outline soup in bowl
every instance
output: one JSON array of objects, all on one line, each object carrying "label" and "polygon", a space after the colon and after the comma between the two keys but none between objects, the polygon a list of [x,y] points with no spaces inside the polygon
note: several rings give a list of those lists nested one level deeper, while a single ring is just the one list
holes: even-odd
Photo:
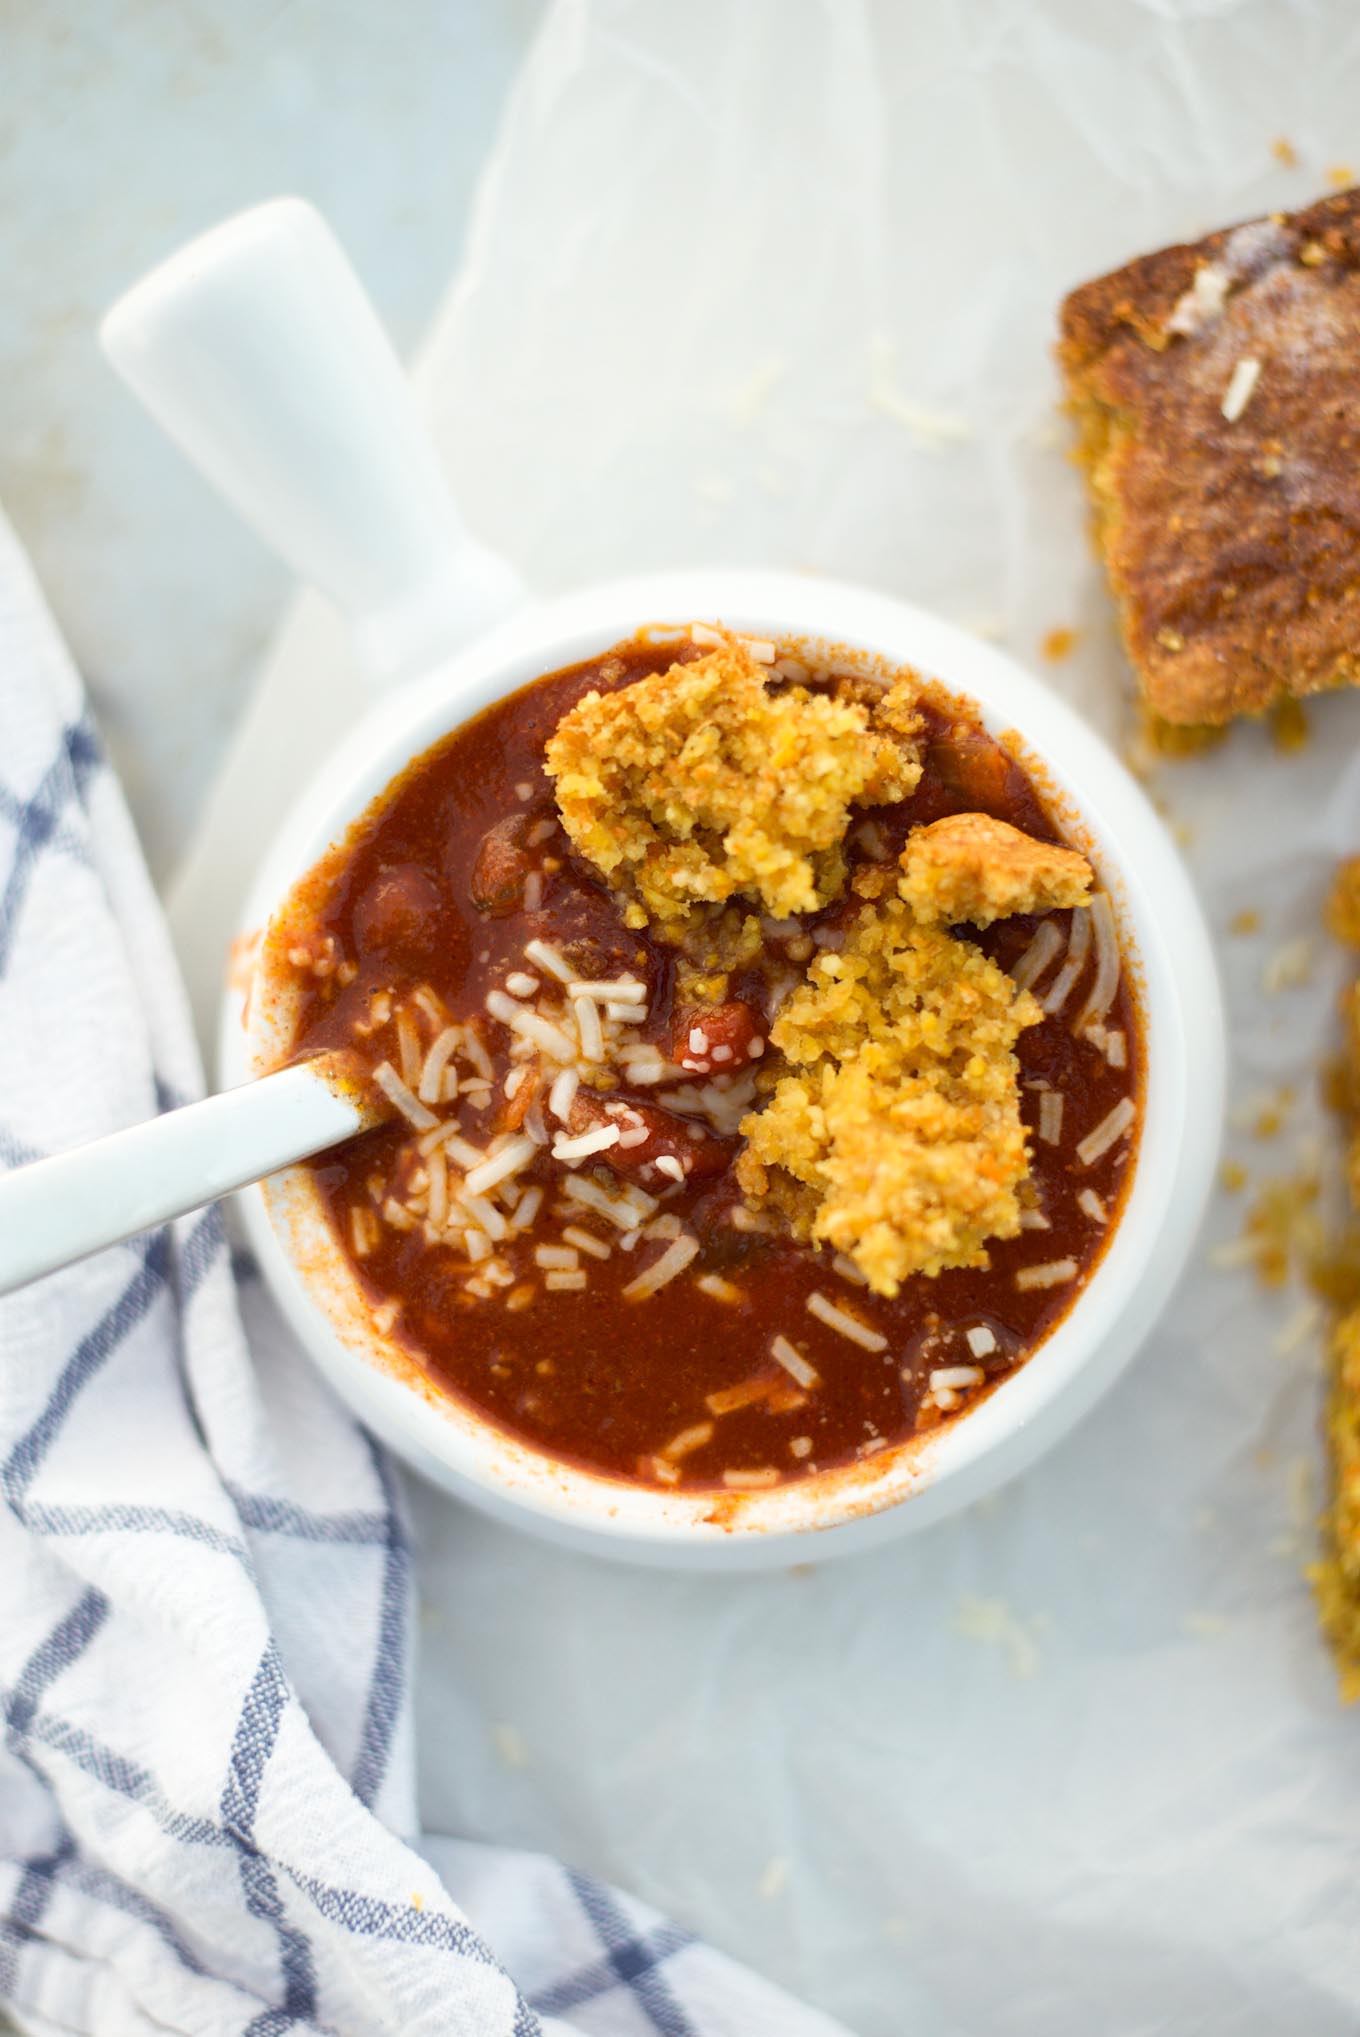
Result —
[{"label": "soup in bowl", "polygon": [[1154,1322],[1189,1248],[1217,1152],[1223,1036],[1208,941],[1179,862],[1140,791],[1088,729],[1001,654],[899,603],[828,583],[757,574],[694,574],[621,584],[531,611],[374,710],[310,792],[266,867],[247,933],[262,931],[246,998],[232,998],[223,1033],[227,1074],[260,1073],[300,1054],[335,1054],[385,1113],[382,1126],[250,1194],[246,1221],[266,1272],[311,1351],[364,1419],[419,1467],[489,1510],[583,1545],[655,1561],[739,1566],[844,1550],[942,1516],[1023,1469],[1108,1387]]}]

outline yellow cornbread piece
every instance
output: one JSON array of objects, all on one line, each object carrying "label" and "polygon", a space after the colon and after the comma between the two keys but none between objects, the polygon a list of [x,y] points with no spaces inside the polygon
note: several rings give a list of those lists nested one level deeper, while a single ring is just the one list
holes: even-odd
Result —
[{"label": "yellow cornbread piece", "polygon": [[892,1297],[909,1275],[986,1263],[985,1240],[1015,1236],[1021,1226],[1017,1189],[1029,1170],[1014,1047],[1020,1032],[1043,1016],[1036,1000],[972,945],[916,922],[904,902],[890,898],[861,912],[841,950],[818,955],[772,1027],[771,1041],[791,1066],[762,1109],[747,1116],[740,1127],[747,1144],[737,1163],[738,1180],[750,1201],[773,1200],[799,1234],[843,1251],[860,1267],[874,1291]]},{"label": "yellow cornbread piece", "polygon": [[720,903],[738,894],[754,898],[775,918],[815,911],[839,895],[847,877],[842,845],[853,805],[903,800],[920,780],[909,685],[899,680],[875,707],[794,685],[778,686],[738,640],[728,640],[710,654],[672,667],[611,693],[590,692],[562,718],[544,751],[563,825],[574,846],[617,888],[631,895],[624,916],[635,927],[654,920],[663,933],[683,923],[696,905]]}]

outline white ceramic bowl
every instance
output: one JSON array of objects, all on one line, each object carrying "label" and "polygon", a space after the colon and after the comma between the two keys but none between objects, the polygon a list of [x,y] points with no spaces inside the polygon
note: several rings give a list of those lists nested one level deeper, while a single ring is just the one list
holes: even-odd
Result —
[{"label": "white ceramic bowl", "polygon": [[[367,1425],[425,1474],[488,1510],[572,1543],[642,1559],[699,1566],[759,1565],[846,1551],[942,1518],[1014,1476],[1068,1431],[1113,1382],[1148,1333],[1177,1280],[1196,1232],[1217,1155],[1223,1079],[1223,1024],[1206,931],[1181,865],[1148,801],[1106,747],[1059,701],[999,652],[901,602],[831,582],[758,573],[695,573],[619,582],[530,611],[375,708],[306,792],[260,875],[248,923],[258,930],[286,891],[409,760],[467,718],[535,677],[600,653],[644,624],[706,619],[749,633],[853,646],[914,667],[971,700],[992,733],[1019,732],[1026,756],[1090,850],[1112,898],[1142,999],[1148,1070],[1142,1132],[1126,1207],[1106,1252],[1068,1315],[1029,1361],[964,1418],[865,1461],[769,1491],[746,1493],[714,1514],[714,1496],[634,1487],[561,1464],[494,1428],[469,1407],[420,1387],[402,1350],[374,1331],[360,1288],[328,1225],[307,1168],[293,1169],[243,1199],[250,1240],[295,1329],[335,1387]],[[221,1045],[223,1079],[234,1082],[275,1063],[282,1045],[258,995],[244,1028],[239,999],[228,1000]]]},{"label": "white ceramic bowl", "polygon": [[[406,399],[398,368],[343,256],[311,209],[287,199],[242,216],[181,252],[114,307],[103,332],[110,356],[160,418],[261,533],[350,614],[360,648],[385,693],[300,798],[257,880],[243,933],[258,933],[286,892],[411,759],[474,713],[535,677],[599,653],[647,623],[719,621],[743,632],[848,645],[918,669],[969,700],[996,735],[1013,730],[1109,889],[1141,997],[1149,1066],[1141,1138],[1124,1211],[1102,1260],[1063,1321],[1027,1363],[961,1419],[863,1462],[772,1490],[715,1497],[629,1486],[544,1457],[423,1381],[403,1352],[375,1330],[354,1274],[324,1219],[307,1169],[297,1167],[244,1198],[245,1222],[265,1275],[304,1346],[358,1416],[418,1470],[489,1512],[569,1544],[644,1561],[709,1568],[748,1567],[840,1553],[940,1520],[1025,1469],[1086,1413],[1128,1362],[1164,1307],[1192,1246],[1217,1158],[1224,1077],[1224,1027],[1208,936],[1183,868],[1146,799],[1111,753],[1068,709],[1001,653],[901,602],[819,579],[753,572],[695,572],[613,583],[488,624],[522,598],[505,566],[467,539]],[[272,1064],[286,1043],[271,1026],[270,999],[256,995],[245,1027],[239,997],[229,997],[221,1034],[221,1075],[230,1084]]]}]

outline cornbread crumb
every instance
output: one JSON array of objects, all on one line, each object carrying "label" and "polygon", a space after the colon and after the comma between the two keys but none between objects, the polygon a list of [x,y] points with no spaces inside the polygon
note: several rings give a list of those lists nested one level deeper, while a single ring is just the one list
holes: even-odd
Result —
[{"label": "cornbread crumb", "polygon": [[1324,1107],[1333,1114],[1343,1116],[1351,1110],[1353,1104],[1352,1087],[1348,1064],[1345,1055],[1333,1054],[1324,1058],[1319,1070],[1319,1091]]},{"label": "cornbread crumb", "polygon": [[1298,699],[1290,698],[1276,703],[1270,714],[1270,735],[1276,748],[1286,754],[1294,753],[1306,747],[1311,732],[1306,708]]},{"label": "cornbread crumb", "polygon": [[1317,1206],[1320,1184],[1311,1172],[1292,1177],[1280,1177],[1264,1184],[1247,1215],[1244,1236],[1253,1249],[1251,1262],[1262,1285],[1270,1290],[1284,1287],[1295,1264],[1306,1273],[1323,1257],[1327,1243]]},{"label": "cornbread crumb", "polygon": [[1360,1115],[1360,981],[1351,985],[1343,997],[1342,1006],[1346,1063],[1350,1080],[1350,1096],[1352,1108]]},{"label": "cornbread crumb", "polygon": [[1294,146],[1287,138],[1281,136],[1274,139],[1271,144],[1271,153],[1276,162],[1284,167],[1291,168],[1296,167],[1299,160],[1297,151]]},{"label": "cornbread crumb", "polygon": [[949,816],[913,832],[901,856],[900,894],[923,925],[968,922],[983,928],[1001,917],[1089,905],[1093,874],[1087,859],[1076,851],[1038,841],[1006,823],[980,812]]},{"label": "cornbread crumb", "polygon": [[616,887],[634,893],[624,913],[633,926],[654,920],[663,934],[683,924],[697,904],[720,903],[738,894],[755,898],[777,918],[815,910],[839,896],[847,874],[842,845],[852,805],[901,800],[915,788],[920,776],[912,685],[901,678],[874,704],[812,693],[797,685],[779,688],[739,640],[727,639],[707,656],[671,667],[611,694],[588,693],[559,723],[544,752],[564,826],[575,847]]},{"label": "cornbread crumb", "polygon": [[1060,626],[1049,630],[1040,641],[1041,655],[1050,662],[1060,662],[1071,654],[1079,639],[1079,632],[1072,627]]},{"label": "cornbread crumb", "polygon": [[1333,882],[1326,908],[1326,924],[1333,937],[1348,946],[1360,948],[1360,855],[1346,859],[1341,865]]},{"label": "cornbread crumb", "polygon": [[1235,936],[1247,936],[1255,934],[1260,928],[1260,915],[1258,911],[1249,908],[1241,910],[1228,922],[1228,932]]},{"label": "cornbread crumb", "polygon": [[1202,754],[1218,746],[1225,738],[1225,728],[1202,723],[1179,723],[1169,720],[1145,708],[1142,721],[1142,733],[1145,741],[1155,757],[1163,759],[1181,759]]},{"label": "cornbread crumb", "polygon": [[917,924],[903,901],[888,899],[860,914],[840,951],[818,955],[776,1019],[770,1038],[793,1070],[780,1078],[767,1104],[741,1123],[746,1146],[737,1163],[737,1177],[750,1202],[770,1201],[783,1210],[796,1234],[847,1253],[875,1291],[892,1297],[909,1274],[986,1264],[985,1239],[1015,1236],[1021,1228],[1018,1189],[1029,1168],[1014,1047],[1020,1031],[1042,1018],[1038,1003],[977,949],[937,929]]},{"label": "cornbread crumb", "polygon": [[1283,1128],[1296,1103],[1296,1093],[1290,1085],[1280,1085],[1274,1089],[1249,1092],[1233,1104],[1228,1119],[1235,1130],[1252,1132],[1256,1137],[1275,1138]]},{"label": "cornbread crumb", "polygon": [[1326,1419],[1327,1439],[1332,1461],[1332,1493],[1323,1518],[1325,1551],[1321,1560],[1310,1568],[1322,1626],[1336,1656],[1343,1700],[1350,1702],[1360,1697],[1360,1309],[1343,1316],[1334,1329],[1331,1346],[1332,1376]]},{"label": "cornbread crumb", "polygon": [[1248,1172],[1240,1163],[1233,1161],[1224,1161],[1220,1171],[1220,1182],[1225,1192],[1232,1194],[1241,1192],[1248,1183]]},{"label": "cornbread crumb", "polygon": [[1313,1291],[1335,1311],[1345,1313],[1360,1306],[1360,1228],[1353,1223],[1308,1266],[1308,1282]]}]

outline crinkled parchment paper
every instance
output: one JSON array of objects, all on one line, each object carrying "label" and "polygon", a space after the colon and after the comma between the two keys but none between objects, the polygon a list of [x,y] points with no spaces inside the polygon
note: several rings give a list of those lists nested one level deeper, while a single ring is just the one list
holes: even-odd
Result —
[{"label": "crinkled parchment paper", "polygon": [[[633,1887],[872,2037],[1059,2037],[1189,2030],[1245,2037],[1352,2032],[1360,2015],[1360,1716],[1340,1711],[1300,1574],[1319,1497],[1320,1344],[1300,1288],[1268,1295],[1205,1256],[1236,1233],[1257,1180],[1310,1165],[1327,1130],[1312,1100],[1341,972],[1323,943],[1277,955],[1313,930],[1330,864],[1360,841],[1360,699],[1311,708],[1312,741],[1293,756],[1246,728],[1213,757],[1157,775],[1221,943],[1240,1116],[1284,1084],[1298,1092],[1275,1139],[1229,1133],[1253,1187],[1216,1205],[1192,1275],[1143,1357],[1082,1430],[990,1506],[872,1557],[737,1582],[640,1574],[543,1549],[420,1494],[425,1553],[424,1794],[429,1826],[553,1849]],[[1065,288],[1144,249],[1313,196],[1360,153],[1360,15],[1343,1],[895,0],[562,0],[534,50],[489,174],[469,258],[420,370],[431,417],[468,516],[545,590],[646,566],[742,560],[834,572],[900,592],[999,638],[1119,741],[1128,685],[1055,406],[1054,309]],[[277,813],[319,706],[343,719],[355,689],[333,619],[308,604],[287,631],[176,902],[181,937],[203,983],[243,877],[238,849]],[[1057,626],[1080,632],[1069,658],[1045,663],[1040,639]],[[1260,912],[1258,935],[1226,932],[1243,909]]]}]

